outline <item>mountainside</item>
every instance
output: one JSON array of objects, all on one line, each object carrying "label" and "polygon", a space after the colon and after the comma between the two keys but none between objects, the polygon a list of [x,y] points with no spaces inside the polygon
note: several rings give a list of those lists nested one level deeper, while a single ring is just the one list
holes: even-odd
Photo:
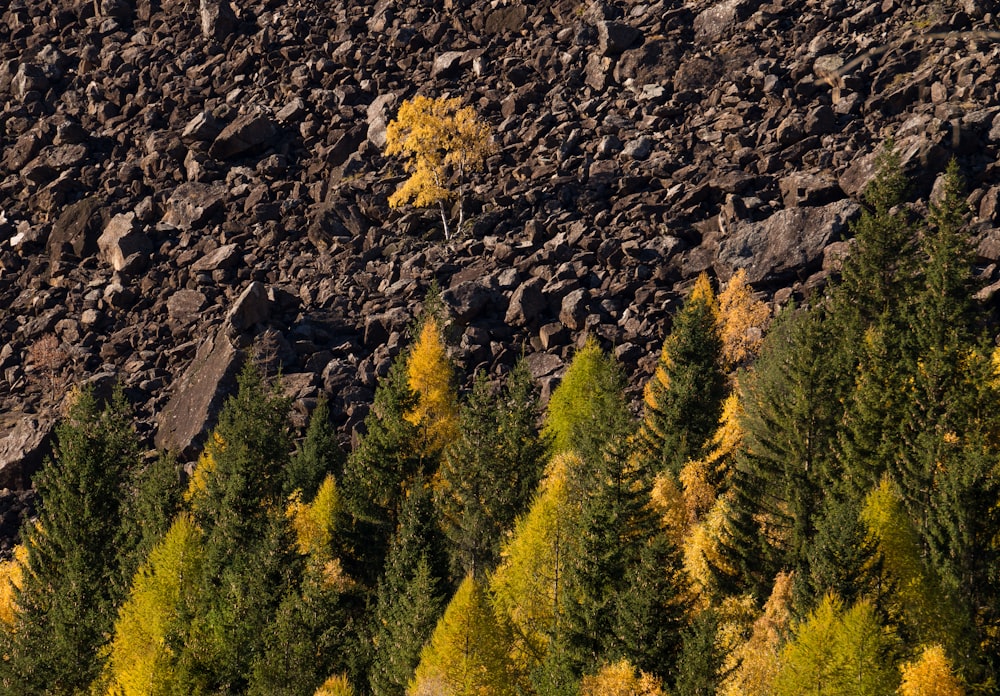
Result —
[{"label": "mountainside", "polygon": [[[585,333],[612,347],[637,386],[651,370],[680,299],[701,270],[725,280],[744,267],[754,288],[780,303],[811,294],[839,264],[880,144],[891,136],[924,201],[949,157],[957,156],[977,218],[982,285],[997,282],[1000,118],[999,49],[994,2],[720,2],[491,2],[230,0],[11,0],[0,15],[0,141],[3,147],[0,180],[0,485],[22,490],[44,454],[63,394],[73,382],[121,380],[154,444],[192,459],[247,350],[256,343],[281,369],[300,416],[325,392],[345,433],[358,425],[434,280],[462,332],[454,357],[465,370],[505,371],[523,351],[546,394]],[[390,209],[386,199],[404,179],[401,161],[384,158],[385,127],[403,101],[417,94],[458,96],[491,125],[498,148],[469,195],[469,225],[455,240],[445,240],[435,210]]]}]

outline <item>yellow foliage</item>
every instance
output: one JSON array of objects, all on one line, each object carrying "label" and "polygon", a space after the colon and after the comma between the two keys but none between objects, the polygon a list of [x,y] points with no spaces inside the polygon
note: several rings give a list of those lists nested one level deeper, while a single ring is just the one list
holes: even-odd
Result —
[{"label": "yellow foliage", "polygon": [[354,696],[355,693],[353,688],[345,675],[334,675],[325,681],[314,694],[314,696]]},{"label": "yellow foliage", "polygon": [[713,578],[713,567],[727,574],[736,574],[736,570],[725,557],[722,551],[722,540],[728,532],[729,502],[727,496],[721,496],[714,504],[705,519],[695,524],[682,545],[685,571],[690,579],[692,588],[696,595],[704,597],[714,592],[716,588]]},{"label": "yellow foliage", "polygon": [[719,315],[724,361],[732,368],[744,365],[756,355],[760,347],[770,316],[770,310],[764,302],[755,299],[746,279],[746,270],[741,268],[731,278],[719,296]]},{"label": "yellow foliage", "polygon": [[15,599],[16,590],[20,588],[23,580],[23,571],[27,561],[27,548],[23,543],[15,546],[12,558],[0,563],[0,621],[9,626],[13,625],[17,614],[17,607]]},{"label": "yellow foliage", "polygon": [[638,672],[626,659],[615,663],[606,665],[595,675],[585,676],[581,682],[580,696],[666,696],[660,681],[653,676],[643,672]]},{"label": "yellow foliage", "polygon": [[[388,200],[390,207],[400,207],[412,201],[418,207],[441,205],[446,235],[448,230],[443,203],[457,197],[461,203],[461,187],[467,174],[482,169],[486,159],[495,150],[488,125],[479,120],[472,106],[462,107],[460,98],[442,98],[432,99],[422,95],[402,103],[396,118],[387,125],[385,155],[405,157],[406,169],[410,176]],[[458,178],[458,193],[450,187],[452,174]]]},{"label": "yellow foliage", "polygon": [[899,691],[900,696],[965,696],[965,690],[955,674],[942,646],[935,645],[925,648],[918,660],[901,665],[902,679]]},{"label": "yellow foliage", "polygon": [[199,457],[198,462],[190,478],[184,497],[184,501],[197,507],[197,499],[206,491],[210,477],[216,466],[213,451],[225,451],[225,443],[223,439],[218,433],[213,431],[209,442]]},{"label": "yellow foliage", "polygon": [[432,316],[426,319],[407,363],[409,388],[417,394],[417,403],[414,409],[403,415],[407,421],[421,429],[423,455],[430,456],[441,451],[457,437],[459,416],[457,396],[454,387],[454,368],[446,353],[444,338],[436,319]]},{"label": "yellow foliage", "polygon": [[110,692],[122,696],[172,693],[171,678],[175,656],[173,646],[177,643],[176,636],[186,630],[186,619],[182,610],[189,596],[197,592],[194,582],[200,575],[199,569],[202,560],[201,531],[187,514],[180,514],[164,537],[153,549],[148,559],[136,574],[128,598],[121,608],[114,629],[114,636],[110,650]]},{"label": "yellow foliage", "polygon": [[548,475],[541,485],[539,494],[527,515],[518,520],[514,534],[502,550],[503,560],[489,582],[497,612],[509,621],[514,631],[511,658],[516,668],[525,673],[540,662],[548,649],[549,638],[555,627],[560,599],[560,579],[563,575],[573,508],[569,503],[567,492],[567,472],[581,463],[578,455],[567,453],[555,456],[549,466]]},{"label": "yellow foliage", "polygon": [[675,546],[681,547],[689,529],[689,521],[685,506],[683,493],[675,478],[668,470],[657,475],[651,493],[651,505],[653,509],[660,517],[665,531]]},{"label": "yellow foliage", "polygon": [[334,533],[335,518],[340,506],[340,502],[333,475],[329,473],[318,490],[312,502],[307,504],[301,501],[300,491],[296,491],[289,499],[286,515],[296,533],[297,546],[300,554],[305,555],[322,554],[329,549]]},{"label": "yellow foliage", "polygon": [[499,623],[485,591],[470,575],[465,578],[440,619],[428,643],[422,650],[420,661],[407,691],[408,696],[420,694],[446,694],[450,696],[512,696],[516,691],[514,675],[509,659],[510,641],[504,624]]},{"label": "yellow foliage", "polygon": [[721,671],[725,675],[718,692],[718,696],[754,696],[771,692],[780,667],[780,650],[791,623],[791,597],[793,585],[793,574],[781,573],[776,577],[774,587],[761,616],[754,621],[751,634],[747,641],[729,645]]}]

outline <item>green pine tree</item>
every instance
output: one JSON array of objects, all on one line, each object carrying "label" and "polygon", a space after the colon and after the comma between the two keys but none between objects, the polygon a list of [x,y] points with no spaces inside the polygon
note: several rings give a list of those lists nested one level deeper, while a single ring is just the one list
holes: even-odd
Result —
[{"label": "green pine tree", "polygon": [[671,332],[664,344],[655,374],[646,385],[644,418],[638,434],[638,449],[653,474],[668,470],[676,477],[687,461],[703,456],[705,445],[717,428],[722,411],[726,380],[723,368],[723,347],[717,315],[717,304],[707,276],[702,273],[681,309],[674,318]]},{"label": "green pine tree", "polygon": [[495,567],[504,534],[512,527],[516,516],[523,511],[538,483],[545,446],[534,425],[538,412],[536,396],[526,367],[522,363],[508,378],[502,389],[495,393],[484,372],[477,374],[471,394],[461,408],[458,439],[446,450],[435,482],[437,513],[443,530],[449,540],[453,574],[459,578],[470,572],[480,577]]},{"label": "green pine tree", "polygon": [[304,499],[312,499],[325,477],[331,473],[338,477],[342,475],[345,456],[337,440],[336,433],[329,421],[330,415],[328,404],[325,398],[321,398],[310,417],[309,423],[304,440],[292,456],[286,473],[285,494],[290,495],[298,489]]},{"label": "green pine tree", "polygon": [[14,694],[71,694],[85,691],[102,670],[117,608],[124,599],[133,569],[137,539],[127,536],[123,516],[129,481],[138,464],[139,448],[130,411],[120,387],[102,408],[91,390],[86,388],[72,396],[67,417],[57,427],[54,457],[46,462],[34,481],[40,500],[39,520],[23,532],[28,554],[21,585],[15,596],[17,609],[12,626],[5,626],[0,638],[4,660],[0,662],[0,684]]},{"label": "green pine tree", "polygon": [[346,460],[341,487],[347,509],[353,517],[353,527],[348,534],[355,550],[348,567],[350,574],[369,586],[373,586],[382,570],[389,540],[397,526],[399,506],[411,481],[430,467],[420,453],[420,430],[404,417],[416,405],[416,396],[408,385],[405,359],[401,357],[394,362],[388,375],[379,383],[371,411],[365,420],[365,434]]},{"label": "green pine tree", "polygon": [[374,696],[402,696],[419,661],[421,649],[431,634],[444,608],[446,585],[442,580],[447,568],[443,541],[435,523],[429,481],[415,481],[402,505],[399,526],[390,543],[384,573],[378,582],[372,626],[372,657],[368,677]]}]

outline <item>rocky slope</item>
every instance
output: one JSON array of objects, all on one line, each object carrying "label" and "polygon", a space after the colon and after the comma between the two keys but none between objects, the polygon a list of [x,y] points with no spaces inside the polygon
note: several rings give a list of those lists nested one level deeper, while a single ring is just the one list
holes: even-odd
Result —
[{"label": "rocky slope", "polygon": [[[757,289],[779,302],[812,292],[848,250],[847,233],[880,143],[893,136],[923,200],[948,157],[955,154],[969,179],[985,285],[997,280],[1000,126],[1000,56],[994,3],[837,0],[685,2],[457,0],[329,0],[9,0],[0,14],[0,469],[0,485],[23,490],[45,451],[60,400],[71,382],[124,383],[152,443],[192,456],[246,349],[256,342],[281,370],[301,416],[325,392],[346,435],[357,426],[432,280],[441,285],[461,332],[455,356],[465,369],[503,370],[524,350],[545,389],[558,377],[574,344],[588,331],[612,347],[639,385],[654,362],[674,309],[693,276],[706,270],[723,281],[743,266]],[[444,241],[434,211],[389,209],[386,200],[402,179],[400,163],[382,157],[386,124],[402,100],[417,94],[459,96],[492,125],[499,148],[475,183],[470,228],[458,240]]]}]

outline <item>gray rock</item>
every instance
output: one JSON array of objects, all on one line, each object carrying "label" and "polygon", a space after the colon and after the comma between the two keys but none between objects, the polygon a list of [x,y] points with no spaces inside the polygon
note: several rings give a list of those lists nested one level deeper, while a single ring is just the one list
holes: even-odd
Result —
[{"label": "gray rock", "polygon": [[626,144],[623,150],[623,155],[631,159],[640,161],[648,159],[653,150],[654,142],[649,136],[641,136],[640,137],[630,141]]},{"label": "gray rock", "polygon": [[260,282],[253,280],[240,295],[226,315],[226,322],[232,335],[242,334],[255,325],[265,323],[271,314],[271,302],[268,297],[267,288]]},{"label": "gray rock", "polygon": [[367,136],[370,143],[380,149],[384,148],[386,143],[386,127],[389,120],[389,111],[395,106],[396,100],[395,94],[387,93],[378,96],[367,108],[367,119],[368,127]]},{"label": "gray rock", "polygon": [[[108,223],[98,241],[98,247],[102,258],[117,272],[124,270],[128,266],[138,268],[148,261],[148,256],[152,250],[152,245],[148,237],[141,231],[134,212],[117,215]],[[139,260],[130,259],[135,255],[141,256]]]},{"label": "gray rock", "polygon": [[547,309],[548,303],[542,291],[545,283],[541,278],[531,278],[520,285],[514,292],[510,300],[504,321],[510,326],[528,326],[538,321]]},{"label": "gray rock", "polygon": [[469,280],[461,283],[455,287],[449,289],[443,293],[442,298],[449,306],[455,319],[459,324],[466,325],[481,315],[486,308],[493,302],[495,293],[485,282],[476,280]]},{"label": "gray rock", "polygon": [[190,146],[199,143],[210,143],[214,141],[222,131],[223,127],[215,117],[209,112],[203,111],[195,116],[185,127],[181,134],[181,140],[186,144]]},{"label": "gray rock", "polygon": [[16,97],[23,100],[30,93],[34,92],[40,95],[48,89],[49,81],[41,67],[33,64],[22,63],[18,68],[12,83],[13,90]]},{"label": "gray rock", "polygon": [[222,41],[236,29],[237,19],[229,0],[200,0],[200,18],[202,35],[206,38],[218,41]]},{"label": "gray rock", "polygon": [[257,113],[252,113],[241,116],[224,128],[209,148],[209,153],[213,158],[224,160],[232,158],[266,146],[277,133],[277,127],[271,117],[265,114]]},{"label": "gray rock", "polygon": [[196,290],[180,289],[172,294],[167,301],[166,306],[168,314],[171,320],[182,325],[192,324],[198,317],[200,312],[205,306],[207,299],[203,293]]},{"label": "gray rock", "polygon": [[619,22],[602,21],[597,24],[598,40],[598,49],[603,56],[617,56],[632,46],[640,36],[640,32],[633,27]]},{"label": "gray rock", "polygon": [[563,298],[559,315],[559,321],[570,330],[577,331],[584,328],[585,322],[587,315],[587,306],[588,294],[586,290],[579,288],[566,294]]},{"label": "gray rock", "polygon": [[463,53],[462,51],[447,51],[436,56],[433,62],[431,70],[431,79],[442,77],[454,76],[459,70]]},{"label": "gray rock", "polygon": [[195,272],[211,272],[220,269],[226,269],[235,267],[241,261],[241,255],[238,245],[234,244],[227,244],[219,247],[199,259],[192,264],[191,270]]},{"label": "gray rock", "polygon": [[784,209],[761,221],[741,221],[720,241],[715,266],[720,278],[727,278],[739,268],[746,268],[748,282],[757,283],[766,280],[777,280],[788,275],[820,267],[825,246],[841,237],[849,223],[860,211],[860,206],[851,200],[841,200],[822,207]]},{"label": "gray rock", "polygon": [[193,458],[197,448],[203,441],[224,400],[234,390],[236,373],[242,361],[242,355],[232,346],[225,327],[199,345],[195,358],[173,385],[171,397],[156,419],[157,432],[154,441],[157,448],[168,450],[183,458]]},{"label": "gray rock", "polygon": [[845,197],[838,183],[828,171],[819,172],[798,172],[785,177],[778,181],[785,207],[790,208],[801,206],[815,206],[824,205]]},{"label": "gray rock", "polygon": [[54,223],[46,245],[51,265],[56,266],[63,262],[68,255],[83,258],[97,251],[97,241],[102,219],[101,214],[102,202],[96,197],[91,196],[83,199],[67,207]]},{"label": "gray rock", "polygon": [[487,15],[485,23],[485,32],[488,34],[501,34],[511,32],[515,33],[521,31],[524,27],[524,22],[527,16],[527,7],[521,4],[504,7],[500,7],[492,11]]},{"label": "gray rock", "polygon": [[693,23],[696,41],[703,43],[712,43],[719,40],[729,32],[738,20],[742,18],[742,13],[747,3],[746,0],[725,0],[697,14]]},{"label": "gray rock", "polygon": [[223,203],[229,192],[222,186],[193,182],[187,182],[176,187],[164,205],[163,222],[185,231],[200,229],[219,212],[223,209]]},{"label": "gray rock", "polygon": [[23,415],[19,417],[13,426],[0,441],[0,488],[11,488],[23,490],[29,487],[31,477],[41,466],[45,457],[51,452],[51,444],[54,422],[40,417]]}]

